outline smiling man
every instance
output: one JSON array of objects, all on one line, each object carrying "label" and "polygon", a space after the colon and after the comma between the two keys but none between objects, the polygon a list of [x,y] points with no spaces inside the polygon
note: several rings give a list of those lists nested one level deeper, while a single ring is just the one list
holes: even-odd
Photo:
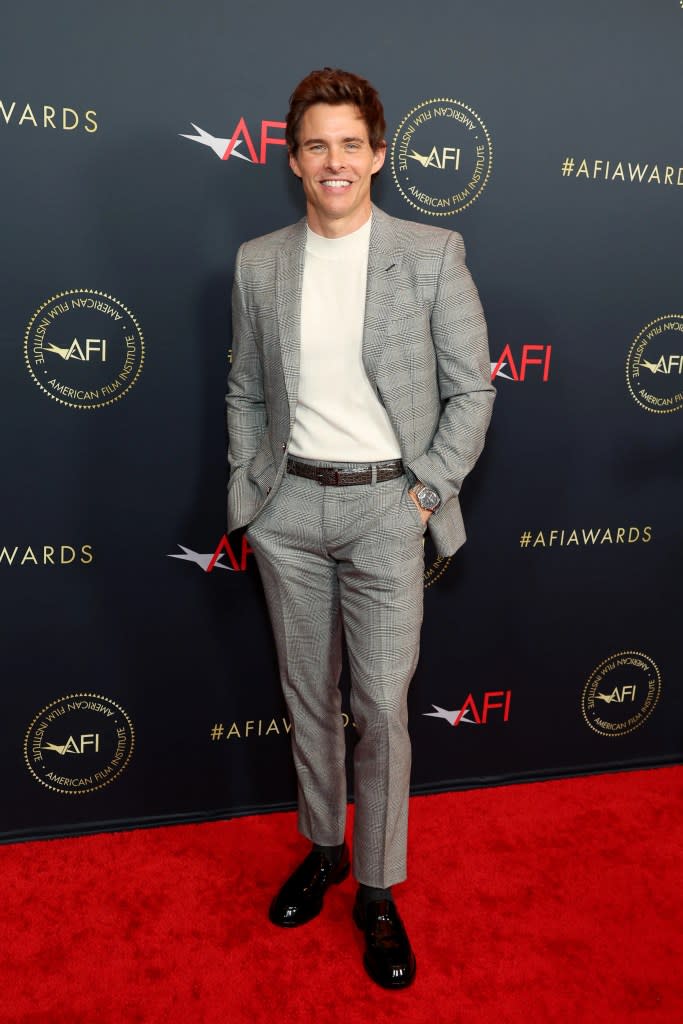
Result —
[{"label": "smiling man", "polygon": [[[229,442],[228,529],[245,527],[259,567],[276,643],[283,691],[292,724],[292,751],[298,779],[298,826],[313,847],[273,899],[269,920],[283,928],[304,925],[321,911],[326,891],[352,871],[358,884],[352,917],[365,936],[364,964],[371,978],[386,988],[403,988],[412,982],[417,966],[391,887],[405,879],[411,750],[408,732],[407,691],[417,663],[423,604],[423,535],[428,528],[440,555],[452,555],[466,539],[457,494],[482,449],[494,399],[485,323],[477,292],[465,264],[462,238],[455,232],[390,218],[371,203],[371,183],[386,156],[384,113],[378,94],[368,81],[348,72],[326,68],[306,76],[291,96],[286,132],[290,167],[303,184],[307,216],[293,226],[244,244],[237,255],[233,295],[233,360],[227,396]],[[352,866],[345,837],[347,803],[344,734],[339,687],[343,639],[347,647],[351,679],[351,707],[358,738],[354,751],[355,817]]]}]

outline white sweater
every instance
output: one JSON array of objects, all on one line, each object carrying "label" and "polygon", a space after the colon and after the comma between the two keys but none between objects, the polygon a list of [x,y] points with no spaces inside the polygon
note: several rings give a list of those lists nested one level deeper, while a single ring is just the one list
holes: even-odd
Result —
[{"label": "white sweater", "polygon": [[347,462],[372,462],[400,458],[399,445],[386,412],[370,384],[362,362],[362,345],[371,217],[363,226],[350,234],[334,239],[317,235],[308,227],[302,292],[299,389],[295,420],[289,448],[291,455],[322,461]]}]

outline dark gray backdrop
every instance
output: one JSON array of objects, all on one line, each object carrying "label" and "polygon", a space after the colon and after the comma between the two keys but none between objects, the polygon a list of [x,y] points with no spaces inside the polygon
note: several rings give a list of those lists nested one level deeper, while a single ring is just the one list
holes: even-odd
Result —
[{"label": "dark gray backdrop", "polygon": [[[202,571],[224,532],[225,477],[224,389],[230,344],[229,284],[239,242],[294,221],[304,210],[282,146],[269,145],[264,163],[222,158],[209,146],[180,137],[202,131],[229,140],[242,118],[259,157],[262,121],[282,122],[293,85],[314,66],[345,66],[369,77],[384,96],[389,140],[410,110],[426,100],[446,97],[473,108],[489,128],[494,168],[485,190],[463,213],[435,219],[408,206],[393,181],[388,160],[374,198],[389,213],[462,231],[491,331],[491,359],[497,361],[507,346],[519,377],[523,347],[543,359],[551,346],[548,380],[530,363],[522,381],[497,375],[498,397],[487,449],[462,494],[470,542],[449,564],[426,552],[427,586],[422,660],[410,694],[416,792],[681,760],[681,654],[679,636],[683,413],[657,414],[637,404],[627,387],[627,355],[641,328],[663,316],[683,323],[680,259],[683,153],[680,130],[682,8],[678,1],[348,3],[331,18],[311,2],[250,8],[207,0],[198,4],[122,2],[104,10],[79,1],[22,3],[3,16],[0,120],[3,267],[1,328],[3,505],[0,513],[0,583],[4,595],[1,771],[4,839],[220,816],[292,804],[295,791],[268,624],[251,556],[242,571]],[[32,314],[53,295],[78,289],[96,289],[129,307],[144,333],[145,362],[138,380],[121,400],[92,411],[51,400],[32,379],[21,347]],[[124,771],[94,792],[47,788],[29,771],[28,728],[44,707],[76,693],[97,694],[125,709],[135,733],[135,745]],[[584,691],[596,666],[620,652],[642,651],[662,681],[653,710],[643,708],[645,677],[617,669],[602,686],[603,706],[617,724],[635,719],[623,736],[596,731],[583,717]],[[90,749],[44,753],[64,776],[93,771],[99,763]],[[62,344],[102,335],[101,321],[82,311],[66,327]],[[70,720],[51,742],[99,733],[99,721]],[[455,714],[471,695],[466,718],[457,725],[427,714],[440,708]],[[683,352],[683,334],[669,331],[663,355]],[[623,162],[625,179],[605,177],[604,161]],[[678,365],[647,381],[665,391]],[[628,163],[649,166],[642,182],[629,180]],[[230,539],[241,570],[241,538]],[[53,352],[51,366],[73,366]],[[674,168],[673,183],[664,183],[665,166]]]}]

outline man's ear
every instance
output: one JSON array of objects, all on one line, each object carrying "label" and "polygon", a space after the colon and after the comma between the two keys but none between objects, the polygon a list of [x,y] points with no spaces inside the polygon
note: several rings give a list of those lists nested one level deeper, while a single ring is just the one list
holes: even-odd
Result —
[{"label": "man's ear", "polygon": [[294,174],[301,179],[302,175],[295,154],[290,150],[289,153],[289,165]]},{"label": "man's ear", "polygon": [[372,174],[376,173],[383,167],[386,157],[387,147],[386,140],[383,140],[378,147],[373,153],[373,161]]}]

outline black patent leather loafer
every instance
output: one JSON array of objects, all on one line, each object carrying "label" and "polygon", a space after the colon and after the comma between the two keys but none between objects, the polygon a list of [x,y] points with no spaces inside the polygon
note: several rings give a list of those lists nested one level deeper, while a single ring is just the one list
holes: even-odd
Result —
[{"label": "black patent leather loafer", "polygon": [[325,893],[330,886],[341,882],[349,875],[350,865],[348,846],[345,844],[338,863],[331,864],[322,853],[312,850],[282,887],[270,906],[269,918],[272,923],[281,927],[294,927],[305,924],[317,916],[321,911]]},{"label": "black patent leather loafer", "polygon": [[353,911],[353,918],[357,926],[364,932],[366,948],[364,956],[364,966],[371,979],[383,988],[394,989],[405,988],[413,982],[416,971],[416,961],[406,931],[395,904],[389,900],[370,901],[365,908],[357,893]]}]

